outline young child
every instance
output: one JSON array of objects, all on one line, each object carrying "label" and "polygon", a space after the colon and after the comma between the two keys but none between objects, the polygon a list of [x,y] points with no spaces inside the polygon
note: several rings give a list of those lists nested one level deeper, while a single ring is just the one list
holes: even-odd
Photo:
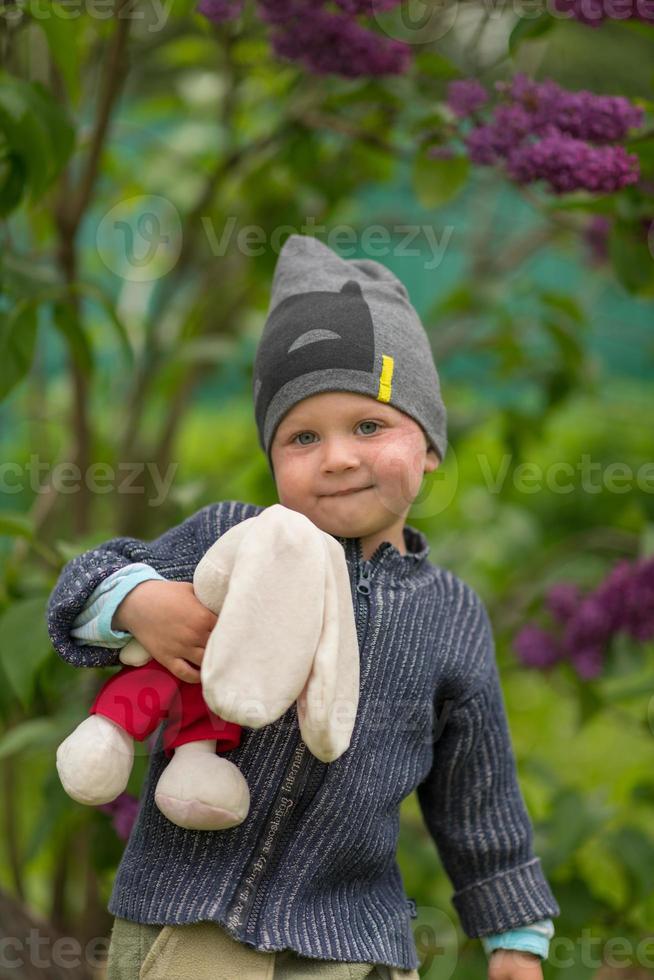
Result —
[{"label": "young child", "polygon": [[[360,651],[360,698],[350,748],[332,764],[313,757],[299,735],[295,705],[276,722],[258,730],[244,729],[241,744],[224,755],[240,768],[250,787],[251,809],[242,824],[222,831],[191,831],[170,823],[154,804],[154,789],[165,764],[160,726],[137,817],[119,867],[107,909],[114,915],[108,979],[329,978],[417,977],[418,958],[410,922],[416,906],[405,894],[396,856],[400,804],[413,790],[454,890],[452,900],[466,935],[482,939],[491,980],[538,980],[559,909],[533,848],[533,829],[520,791],[487,610],[477,593],[456,575],[428,561],[429,546],[423,533],[404,522],[425,474],[440,465],[446,449],[446,413],[428,339],[402,283],[380,263],[366,259],[344,260],[318,240],[292,234],[278,257],[269,311],[254,365],[254,407],[259,439],[274,478],[280,503],[303,514],[342,544],[350,576]],[[48,630],[57,653],[76,666],[117,665],[120,647],[135,635],[153,657],[183,680],[199,683],[203,651],[216,619],[193,595],[192,574],[201,557],[223,532],[265,508],[229,499],[205,507],[152,542],[119,536],[73,559],[64,568],[48,602]]]}]

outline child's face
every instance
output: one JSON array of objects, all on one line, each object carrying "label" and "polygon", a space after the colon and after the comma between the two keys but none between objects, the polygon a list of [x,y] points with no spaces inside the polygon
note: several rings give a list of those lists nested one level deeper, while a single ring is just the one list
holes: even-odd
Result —
[{"label": "child's face", "polygon": [[[321,529],[332,534],[349,537],[369,537],[386,528],[400,527],[420,489],[424,473],[433,471],[440,464],[438,455],[428,444],[422,427],[409,416],[395,408],[365,395],[347,392],[329,391],[310,396],[297,403],[282,419],[276,430],[271,447],[271,456],[280,503],[307,516]],[[334,495],[350,488],[366,488],[344,495]]]}]

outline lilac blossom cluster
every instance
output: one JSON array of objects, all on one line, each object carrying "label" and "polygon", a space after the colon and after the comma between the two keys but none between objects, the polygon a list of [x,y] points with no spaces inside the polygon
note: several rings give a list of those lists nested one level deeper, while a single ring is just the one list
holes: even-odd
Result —
[{"label": "lilac blossom cluster", "polygon": [[[261,18],[271,29],[271,41],[274,51],[279,57],[302,64],[307,70],[315,74],[338,74],[346,77],[375,76],[403,73],[409,68],[411,49],[409,45],[374,31],[358,20],[398,6],[401,0],[334,0],[331,4],[323,0],[256,0]],[[219,24],[236,18],[242,10],[242,0],[200,0],[197,10],[213,22]]]},{"label": "lilac blossom cluster", "polygon": [[637,20],[650,24],[654,23],[654,0],[554,0],[553,7],[554,14],[564,14],[588,26],[599,27],[606,19],[613,20]]},{"label": "lilac blossom cluster", "polygon": [[130,836],[131,830],[138,814],[139,802],[137,798],[129,793],[123,792],[114,800],[106,804],[103,804],[98,807],[101,811],[109,814],[113,817],[112,824],[119,838],[126,841]]},{"label": "lilac blossom cluster", "polygon": [[654,557],[631,562],[622,559],[596,588],[584,596],[575,584],[564,582],[554,585],[547,593],[546,606],[554,626],[548,630],[535,624],[529,624],[522,628],[514,640],[514,650],[524,665],[547,670],[559,661],[566,660],[571,663],[579,676],[584,679],[594,678],[602,672],[611,640],[619,632],[625,633],[638,643],[654,639]]},{"label": "lilac blossom cluster", "polygon": [[504,165],[508,176],[519,183],[525,184],[543,180],[557,194],[583,189],[598,193],[607,193],[636,182],[639,176],[639,158],[614,143],[625,138],[631,129],[642,124],[644,110],[621,96],[598,95],[587,90],[567,91],[550,79],[538,83],[522,73],[517,73],[510,82],[495,82],[498,99],[488,116],[480,119],[478,111],[490,101],[487,92],[476,79],[458,80],[449,84],[446,97],[449,108],[460,121],[469,120],[473,124],[461,135],[470,159],[480,165]]},{"label": "lilac blossom cluster", "polygon": [[590,218],[583,231],[583,238],[588,250],[591,265],[601,265],[607,261],[609,257],[608,240],[612,225],[612,218],[602,214],[594,214]]}]

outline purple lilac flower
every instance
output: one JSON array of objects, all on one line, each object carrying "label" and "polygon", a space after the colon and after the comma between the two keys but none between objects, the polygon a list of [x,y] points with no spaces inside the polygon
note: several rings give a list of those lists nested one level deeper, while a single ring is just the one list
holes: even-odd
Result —
[{"label": "purple lilac flower", "polygon": [[384,11],[392,9],[400,5],[403,0],[334,0],[334,3],[345,12],[353,16],[362,15],[369,16],[373,16]]},{"label": "purple lilac flower", "polygon": [[[494,82],[499,99],[485,119],[460,134],[472,162],[481,165],[505,165],[508,176],[519,183],[531,183],[543,179],[556,194],[582,189],[598,193],[612,192],[639,180],[639,159],[614,142],[624,139],[631,129],[642,125],[644,110],[621,96],[597,95],[589,90],[567,91],[551,79],[536,82],[524,73],[517,73],[511,80]],[[486,92],[477,80],[467,79],[449,83],[446,99],[453,112],[462,120],[488,101]]]},{"label": "purple lilac flower", "polygon": [[610,622],[610,632],[616,632],[625,628],[627,621],[627,609],[629,601],[629,593],[632,587],[634,566],[627,559],[622,559],[611,570],[604,580],[600,583],[592,594],[594,598],[603,608]]},{"label": "purple lilac flower", "polygon": [[561,194],[580,189],[601,193],[614,191],[637,181],[639,161],[635,154],[630,154],[621,146],[594,146],[551,129],[547,136],[534,143],[526,143],[511,150],[507,159],[507,173],[519,183],[530,183],[540,180],[546,181],[555,193]]},{"label": "purple lilac flower", "polygon": [[549,611],[557,622],[564,624],[571,618],[577,607],[581,598],[580,590],[576,583],[564,582],[560,582],[552,586],[549,590],[546,596],[546,604]]},{"label": "purple lilac flower", "polygon": [[560,582],[551,587],[546,596],[546,606],[558,628],[549,632],[533,624],[526,624],[514,640],[514,646],[519,657],[524,664],[542,669],[550,666],[559,659],[567,658],[579,675],[585,679],[594,678],[602,672],[608,647],[614,635],[622,631],[641,643],[654,639],[654,556],[631,562],[625,559],[618,562],[594,590],[582,597],[575,583]]},{"label": "purple lilac flower", "polygon": [[592,593],[583,598],[568,621],[563,631],[562,641],[564,650],[569,657],[573,658],[575,651],[608,642],[614,627],[614,617],[613,613],[596,593]]},{"label": "purple lilac flower", "polygon": [[113,815],[112,824],[118,836],[124,840],[128,839],[137,816],[139,807],[139,802],[137,798],[130,794],[126,793],[121,793],[116,799],[106,804],[99,805],[98,809],[109,814]]},{"label": "purple lilac flower", "polygon": [[550,78],[538,83],[523,73],[517,73],[509,83],[501,81],[495,83],[495,87],[509,101],[523,106],[529,114],[532,133],[543,134],[550,125],[574,137],[596,143],[606,143],[623,139],[631,128],[641,125],[644,113],[642,107],[636,106],[623,96],[598,95],[588,90],[567,91]]},{"label": "purple lilac flower", "polygon": [[236,19],[240,15],[243,5],[243,0],[199,0],[196,10],[205,16],[214,23],[219,24]]},{"label": "purple lilac flower", "polygon": [[374,76],[403,73],[408,69],[412,50],[409,45],[382,35],[366,28],[356,18],[357,14],[374,12],[397,6],[398,0],[339,0],[340,12],[329,11],[317,0],[259,0],[259,8],[262,19],[274,29],[271,37],[273,48],[278,56],[301,63],[314,74],[339,74],[347,77]]},{"label": "purple lilac flower", "polygon": [[590,255],[590,259],[593,264],[600,264],[604,262],[608,259],[608,236],[613,222],[609,216],[600,214],[594,214],[583,231],[584,240],[588,248]]},{"label": "purple lilac flower", "polygon": [[632,580],[626,594],[626,608],[624,616],[624,630],[637,641],[645,642],[654,638],[654,558],[640,560],[634,568]]},{"label": "purple lilac flower", "polygon": [[585,680],[590,680],[600,675],[604,666],[604,656],[602,648],[598,646],[590,646],[576,649],[571,659],[573,666],[580,677]]},{"label": "purple lilac flower", "polygon": [[500,105],[496,108],[492,123],[479,125],[463,137],[473,163],[490,164],[499,162],[532,131],[531,121],[528,111],[519,105]]},{"label": "purple lilac flower", "polygon": [[485,88],[476,79],[463,79],[450,82],[447,87],[446,101],[453,112],[460,117],[467,117],[488,101],[488,95]]},{"label": "purple lilac flower", "polygon": [[532,624],[528,624],[522,628],[515,638],[514,647],[519,658],[524,665],[542,669],[546,669],[556,663],[561,657],[561,651],[552,635],[539,627]]}]

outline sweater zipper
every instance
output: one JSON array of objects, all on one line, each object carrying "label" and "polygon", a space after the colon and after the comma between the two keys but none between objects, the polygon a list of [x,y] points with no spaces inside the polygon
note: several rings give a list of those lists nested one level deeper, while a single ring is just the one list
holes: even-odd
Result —
[{"label": "sweater zipper", "polygon": [[[274,861],[279,844],[293,812],[297,810],[307,784],[317,783],[310,797],[312,798],[322,782],[328,763],[322,763],[313,756],[300,736],[285,777],[278,791],[243,877],[228,909],[226,926],[231,929],[245,928],[243,934],[247,934],[250,922],[257,920],[271,884],[272,874],[266,875],[266,871]],[[369,619],[369,601],[359,600],[358,595],[368,597],[371,590],[372,563],[362,560],[360,544],[358,540],[355,569],[355,595],[357,612],[363,604],[366,610],[365,623],[360,631],[357,623],[360,650],[363,650]],[[310,779],[316,774],[315,764],[320,766],[319,779]],[[302,813],[310,801],[306,800]]]}]

